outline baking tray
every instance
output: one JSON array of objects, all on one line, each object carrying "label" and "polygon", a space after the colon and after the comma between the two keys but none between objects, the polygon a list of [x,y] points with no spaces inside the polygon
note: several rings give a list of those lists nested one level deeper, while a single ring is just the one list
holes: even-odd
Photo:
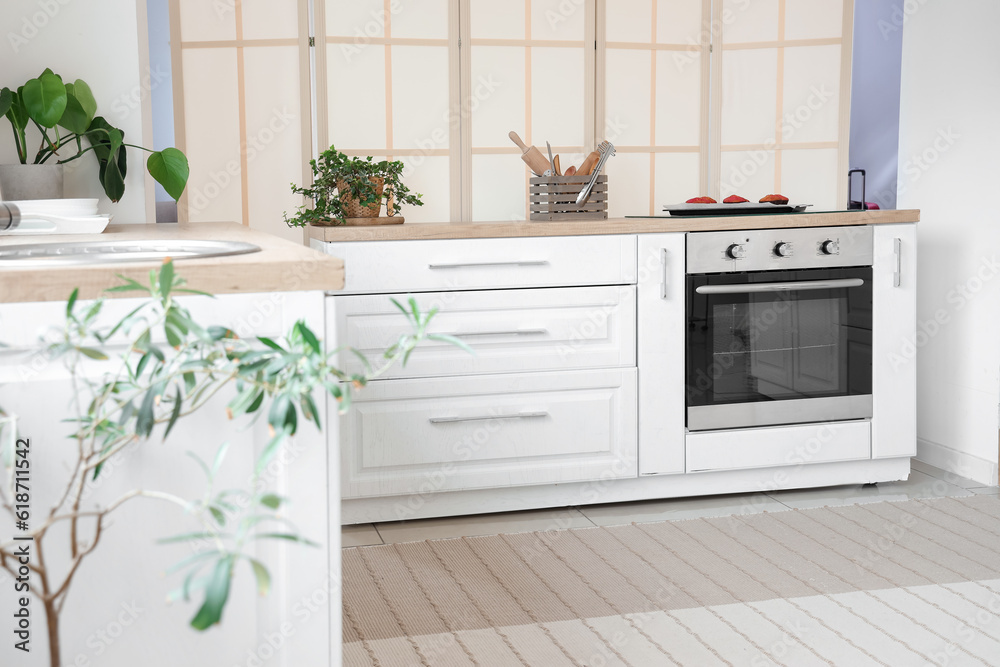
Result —
[{"label": "baking tray", "polygon": [[671,216],[715,216],[796,213],[804,212],[812,204],[780,204],[747,202],[732,204],[680,204],[664,205],[664,211],[669,212]]}]

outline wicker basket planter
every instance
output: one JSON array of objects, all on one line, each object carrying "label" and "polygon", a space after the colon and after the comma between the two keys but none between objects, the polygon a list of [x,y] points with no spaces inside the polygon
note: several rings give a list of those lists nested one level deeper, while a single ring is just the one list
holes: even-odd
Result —
[{"label": "wicker basket planter", "polygon": [[348,218],[373,218],[378,217],[381,209],[381,199],[384,189],[384,179],[380,177],[373,177],[369,179],[376,187],[376,202],[367,206],[362,206],[359,200],[351,196],[347,183],[343,180],[337,180],[337,187],[340,197],[344,214]]}]

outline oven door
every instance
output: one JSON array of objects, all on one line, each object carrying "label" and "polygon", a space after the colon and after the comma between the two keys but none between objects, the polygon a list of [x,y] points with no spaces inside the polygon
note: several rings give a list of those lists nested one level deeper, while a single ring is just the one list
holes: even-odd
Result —
[{"label": "oven door", "polygon": [[686,382],[687,424],[688,430],[707,430],[871,418],[872,410],[872,268],[868,267],[687,275],[687,327]]}]

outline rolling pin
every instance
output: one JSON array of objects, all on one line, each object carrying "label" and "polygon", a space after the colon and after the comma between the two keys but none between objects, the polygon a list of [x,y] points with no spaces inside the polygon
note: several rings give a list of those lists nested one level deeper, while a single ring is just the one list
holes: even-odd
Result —
[{"label": "rolling pin", "polygon": [[522,151],[521,158],[536,175],[541,175],[552,167],[549,162],[537,148],[533,146],[526,146],[516,132],[512,131],[508,134],[511,139]]},{"label": "rolling pin", "polygon": [[577,175],[590,175],[600,159],[600,155],[597,151],[592,151],[577,170]]}]

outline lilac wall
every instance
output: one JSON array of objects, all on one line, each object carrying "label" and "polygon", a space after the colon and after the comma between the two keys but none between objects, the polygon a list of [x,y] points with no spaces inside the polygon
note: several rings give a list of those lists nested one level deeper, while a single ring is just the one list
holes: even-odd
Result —
[{"label": "lilac wall", "polygon": [[[903,14],[903,0],[858,0],[855,5],[850,147],[850,167],[867,170],[867,200],[878,203],[882,209],[896,208],[897,193],[896,189],[899,141],[900,79],[902,56]],[[860,192],[853,195],[860,200]]]}]

